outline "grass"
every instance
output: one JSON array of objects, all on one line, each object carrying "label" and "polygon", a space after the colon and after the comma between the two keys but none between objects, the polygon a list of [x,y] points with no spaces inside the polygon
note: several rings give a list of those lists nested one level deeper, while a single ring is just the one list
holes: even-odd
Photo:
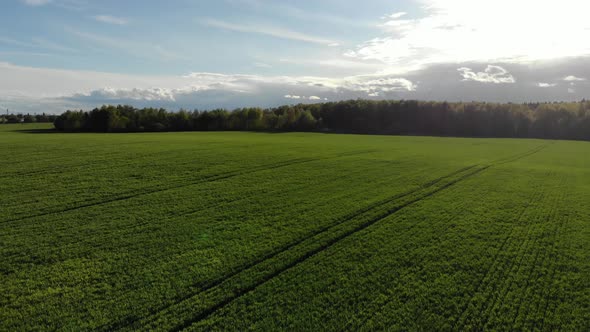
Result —
[{"label": "grass", "polygon": [[590,330],[590,142],[307,134],[219,133],[64,134],[45,132],[46,125],[1,125],[0,130],[0,259],[0,330],[243,330],[248,329],[267,330]]}]

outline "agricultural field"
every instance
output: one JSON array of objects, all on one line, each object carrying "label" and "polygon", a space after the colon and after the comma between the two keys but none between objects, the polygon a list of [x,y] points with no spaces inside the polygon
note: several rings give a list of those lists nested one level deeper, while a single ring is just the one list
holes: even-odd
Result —
[{"label": "agricultural field", "polygon": [[539,330],[590,331],[590,142],[511,139],[483,139],[346,135],[307,133],[264,133],[218,132],[107,134],[43,132],[48,125],[0,125],[0,330],[196,331],[301,330]]}]

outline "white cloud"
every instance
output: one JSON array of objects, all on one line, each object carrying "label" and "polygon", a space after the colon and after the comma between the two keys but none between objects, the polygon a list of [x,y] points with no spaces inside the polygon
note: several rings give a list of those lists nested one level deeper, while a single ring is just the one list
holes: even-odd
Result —
[{"label": "white cloud", "polygon": [[571,75],[570,75],[563,78],[564,81],[572,82],[579,81],[586,81],[586,78],[582,78]]},{"label": "white cloud", "polygon": [[266,35],[278,38],[305,42],[330,46],[337,44],[339,43],[336,41],[306,34],[274,26],[266,26],[255,24],[249,24],[245,23],[239,24],[213,19],[204,19],[199,22],[207,26],[233,31],[247,33],[252,33]]},{"label": "white cloud", "polygon": [[550,83],[541,82],[537,83],[537,86],[543,88],[555,87],[558,84],[554,83]]},{"label": "white cloud", "polygon": [[392,72],[403,73],[418,69],[422,69],[434,64],[477,62],[530,63],[534,61],[586,55],[590,54],[590,44],[581,41],[590,39],[590,22],[587,18],[587,14],[590,10],[590,2],[583,0],[563,0],[558,5],[550,1],[526,0],[416,0],[423,10],[423,16],[413,19],[405,19],[398,15],[390,16],[387,22],[381,25],[384,34],[361,44],[357,48],[346,53],[350,57],[379,60],[390,66]]},{"label": "white cloud", "polygon": [[367,78],[363,77],[354,77],[345,81],[343,85],[346,89],[365,92],[367,96],[372,97],[381,96],[385,93],[386,94],[394,92],[408,92],[415,91],[418,86],[406,78],[388,77],[382,77],[378,78],[372,77]]},{"label": "white cloud", "polygon": [[488,65],[483,72],[475,72],[471,69],[466,67],[462,67],[457,69],[463,77],[463,81],[473,81],[485,83],[493,83],[497,84],[506,83],[515,83],[514,77],[505,69],[499,66]]},{"label": "white cloud", "polygon": [[93,17],[96,21],[109,24],[120,25],[124,25],[128,24],[128,20],[123,18],[113,16],[109,15],[98,15]]},{"label": "white cloud", "polygon": [[178,90],[162,88],[154,88],[140,89],[136,88],[130,89],[118,89],[107,87],[86,93],[82,93],[73,95],[74,98],[87,97],[92,97],[98,99],[107,101],[110,100],[130,100],[153,101],[175,101],[175,95],[183,90]]},{"label": "white cloud", "polygon": [[398,19],[408,14],[405,12],[397,12],[383,17],[381,18],[383,19]]},{"label": "white cloud", "polygon": [[316,101],[320,101],[324,100],[324,101],[328,100],[327,98],[323,98],[316,96],[303,96],[287,94],[288,95],[284,95],[284,98],[288,99],[303,100]]},{"label": "white cloud", "polygon": [[51,2],[53,0],[22,0],[23,3],[30,6],[40,6],[45,5]]}]

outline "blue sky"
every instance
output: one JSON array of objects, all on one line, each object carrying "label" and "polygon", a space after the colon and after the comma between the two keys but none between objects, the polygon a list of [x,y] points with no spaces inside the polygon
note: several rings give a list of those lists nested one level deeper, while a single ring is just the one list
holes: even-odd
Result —
[{"label": "blue sky", "polygon": [[[26,66],[89,70],[133,74],[183,74],[193,72],[207,72],[251,74],[306,74],[306,65],[295,63],[296,60],[338,57],[347,50],[380,33],[377,25],[384,13],[408,9],[412,5],[402,2],[374,1],[372,6],[357,7],[354,1],[298,1],[295,6],[283,1],[237,0],[214,1],[200,0],[142,1],[90,1],[76,0],[30,1],[8,0],[0,14],[0,31],[4,31],[0,38],[2,60]],[[315,68],[321,72],[329,72],[329,69]],[[246,28],[250,31],[238,31],[238,27]]]},{"label": "blue sky", "polygon": [[0,107],[20,112],[61,112],[67,108],[89,108],[103,104],[129,103],[138,106],[164,106],[172,109],[250,106],[275,106],[281,104],[362,98],[402,98],[493,101],[568,100],[588,98],[588,65],[590,26],[584,14],[589,9],[583,0],[564,0],[560,2],[459,0],[367,0],[362,2],[347,0],[298,1],[244,0],[97,1],[91,0],[4,0],[0,7]]}]

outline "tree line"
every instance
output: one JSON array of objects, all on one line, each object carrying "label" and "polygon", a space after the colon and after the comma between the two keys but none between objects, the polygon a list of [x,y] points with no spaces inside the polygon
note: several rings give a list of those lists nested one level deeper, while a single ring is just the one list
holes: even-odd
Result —
[{"label": "tree line", "polygon": [[507,137],[590,140],[590,101],[516,104],[510,103],[460,102],[433,102],[410,100],[350,100],[346,101],[311,104],[286,105],[274,108],[240,108],[230,111],[223,109],[208,111],[186,111],[170,112],[164,109],[148,108],[137,109],[131,106],[104,106],[88,111],[67,111],[55,119],[54,124],[58,130],[71,131],[116,132],[171,131],[314,131],[348,133],[477,137]]},{"label": "tree line", "polygon": [[7,123],[37,123],[35,122],[44,123],[52,123],[57,119],[58,115],[51,115],[43,113],[44,114],[14,114],[0,115],[0,124]]}]

